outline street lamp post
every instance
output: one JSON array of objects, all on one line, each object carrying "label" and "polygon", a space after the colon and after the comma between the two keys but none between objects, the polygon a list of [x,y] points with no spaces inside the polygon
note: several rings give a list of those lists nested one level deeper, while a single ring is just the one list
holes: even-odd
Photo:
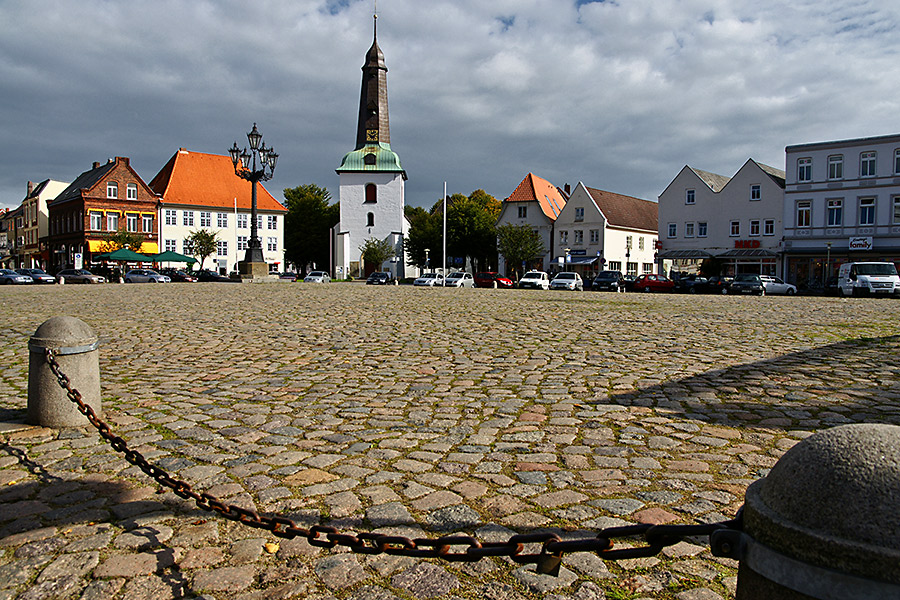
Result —
[{"label": "street lamp post", "polygon": [[231,156],[235,173],[239,177],[252,183],[251,226],[250,237],[244,260],[239,265],[241,275],[253,278],[268,276],[268,266],[265,262],[262,250],[261,240],[258,235],[257,184],[260,180],[267,181],[272,178],[278,157],[273,148],[267,148],[254,122],[251,132],[247,134],[250,147],[250,153],[245,147],[242,151],[235,142],[229,152]]}]

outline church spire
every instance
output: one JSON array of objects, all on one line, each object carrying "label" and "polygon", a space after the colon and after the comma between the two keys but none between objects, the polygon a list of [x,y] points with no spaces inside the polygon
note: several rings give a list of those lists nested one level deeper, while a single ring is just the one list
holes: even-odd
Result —
[{"label": "church spire", "polygon": [[373,43],[366,55],[366,61],[363,67],[362,83],[360,101],[356,149],[361,148],[368,144],[377,143],[390,144],[390,135],[387,90],[387,69],[382,52],[377,43],[377,14],[374,14],[374,20]]}]

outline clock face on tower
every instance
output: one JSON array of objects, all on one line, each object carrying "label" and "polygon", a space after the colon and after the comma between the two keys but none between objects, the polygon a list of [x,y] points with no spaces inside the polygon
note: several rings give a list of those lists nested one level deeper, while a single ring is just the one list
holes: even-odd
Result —
[{"label": "clock face on tower", "polygon": [[366,140],[369,141],[378,141],[378,130],[376,129],[369,129],[367,130],[366,131]]}]

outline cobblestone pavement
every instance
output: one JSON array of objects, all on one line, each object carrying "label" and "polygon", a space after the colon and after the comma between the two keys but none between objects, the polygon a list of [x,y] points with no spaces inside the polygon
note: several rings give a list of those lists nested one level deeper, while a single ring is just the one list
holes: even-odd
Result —
[{"label": "cobblestone pavement", "polygon": [[55,286],[0,290],[0,422],[0,599],[99,598],[315,599],[382,600],[429,598],[586,600],[638,598],[731,599],[736,583],[734,561],[712,557],[703,539],[689,539],[652,558],[605,562],[589,552],[566,555],[560,577],[540,576],[501,557],[468,564],[321,550],[302,540],[285,541],[201,511],[156,486],[87,429],[55,430],[21,426],[27,395],[27,340],[51,316],[70,315],[84,319],[101,338],[101,374],[105,417],[133,448],[192,485],[240,505],[285,514],[307,526],[317,523],[415,536],[467,532],[489,541],[541,528],[563,528],[583,537],[602,527],[635,522],[686,523],[731,518],[741,504],[746,485],[765,474],[783,452],[813,431],[850,422],[900,423],[900,302],[892,300],[608,294],[271,283],[233,286],[211,284]]}]

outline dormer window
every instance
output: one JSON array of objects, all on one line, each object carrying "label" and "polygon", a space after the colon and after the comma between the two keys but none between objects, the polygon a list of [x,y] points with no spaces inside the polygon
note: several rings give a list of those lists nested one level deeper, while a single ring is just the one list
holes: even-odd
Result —
[{"label": "dormer window", "polygon": [[376,155],[373,153],[367,153],[364,157],[364,164],[367,165],[372,166],[376,164]]},{"label": "dormer window", "polygon": [[116,182],[107,182],[107,199],[118,199],[118,187]]}]

